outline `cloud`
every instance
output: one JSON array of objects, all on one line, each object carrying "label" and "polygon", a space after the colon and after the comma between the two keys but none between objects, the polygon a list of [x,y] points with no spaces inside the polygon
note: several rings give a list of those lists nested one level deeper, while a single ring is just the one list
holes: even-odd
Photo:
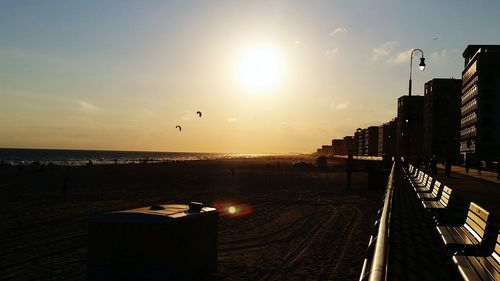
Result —
[{"label": "cloud", "polygon": [[343,102],[339,103],[331,103],[330,106],[332,108],[335,110],[342,110],[347,108],[349,104],[348,100]]},{"label": "cloud", "polygon": [[337,27],[336,29],[331,32],[330,33],[329,35],[333,37],[334,36],[337,34],[342,33],[348,33],[348,30],[344,27]]},{"label": "cloud", "polygon": [[94,105],[88,102],[81,100],[77,100],[77,101],[79,105],[79,110],[83,112],[90,113],[88,112],[93,112],[99,109]]},{"label": "cloud", "polygon": [[228,117],[227,122],[232,123],[233,122],[237,122],[238,119],[233,117],[230,118],[229,119]]},{"label": "cloud", "polygon": [[379,46],[372,49],[372,61],[379,61],[379,60],[387,58],[398,45],[398,42],[394,41],[389,41],[384,43]]},{"label": "cloud", "polygon": [[333,48],[335,49],[331,49],[326,51],[326,55],[330,58],[337,54],[339,50],[338,48]]},{"label": "cloud", "polygon": [[387,62],[395,64],[409,63],[412,50],[413,49],[409,49],[401,52],[400,52],[396,55],[388,59]]},{"label": "cloud", "polygon": [[438,52],[435,52],[431,53],[431,58],[436,61],[441,59],[447,57],[448,53],[448,50],[444,49]]}]

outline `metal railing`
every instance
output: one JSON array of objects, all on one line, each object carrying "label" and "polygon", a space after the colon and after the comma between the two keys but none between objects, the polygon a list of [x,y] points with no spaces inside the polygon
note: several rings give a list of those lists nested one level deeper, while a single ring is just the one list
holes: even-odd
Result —
[{"label": "metal railing", "polygon": [[393,193],[396,169],[396,162],[393,162],[390,175],[389,176],[386,190],[382,208],[378,212],[379,217],[375,222],[374,226],[365,257],[361,274],[359,280],[362,281],[377,281],[386,280],[389,251],[390,220],[391,214]]}]

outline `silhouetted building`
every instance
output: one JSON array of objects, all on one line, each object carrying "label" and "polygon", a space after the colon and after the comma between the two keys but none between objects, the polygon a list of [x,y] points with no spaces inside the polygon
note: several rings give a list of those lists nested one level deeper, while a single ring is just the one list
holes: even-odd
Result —
[{"label": "silhouetted building", "polygon": [[[422,154],[422,124],[424,97],[422,96],[411,96],[411,105],[408,104],[410,100],[408,95],[398,97],[398,105],[396,129],[396,149],[397,155],[405,157],[408,153],[407,145],[408,141],[407,135],[410,134],[410,157],[420,157]],[[409,105],[411,109],[410,116],[408,109]],[[409,126],[407,125],[409,120]]]},{"label": "silhouetted building", "polygon": [[379,127],[377,126],[371,126],[366,129],[363,130],[364,134],[364,146],[365,144],[364,155],[367,156],[377,156],[378,150],[378,141]]},{"label": "silhouetted building", "polygon": [[332,151],[333,155],[346,155],[345,147],[344,144],[344,140],[342,139],[333,139],[332,142]]},{"label": "silhouetted building", "polygon": [[381,157],[391,157],[395,155],[396,147],[396,128],[395,121],[393,120],[384,124],[379,126],[378,151],[377,155]]},{"label": "silhouetted building", "polygon": [[333,156],[333,152],[332,147],[331,145],[322,145],[322,148],[323,156]]},{"label": "silhouetted building", "polygon": [[357,131],[359,135],[358,138],[358,156],[365,156],[366,154],[366,149],[365,142],[366,144],[365,131],[367,129],[358,129]]},{"label": "silhouetted building", "polygon": [[344,144],[344,150],[346,154],[347,155],[353,152],[353,137],[351,136],[346,136],[343,138]]},{"label": "silhouetted building", "polygon": [[[353,143],[353,155],[362,156],[364,144],[363,140],[364,138],[362,134],[362,130],[363,129],[359,128],[354,132]],[[361,155],[360,153],[361,151]]]},{"label": "silhouetted building", "polygon": [[469,45],[463,53],[464,61],[464,69],[462,73],[461,113],[460,146],[460,152],[466,157],[471,157],[473,162],[480,160],[490,161],[500,157],[500,45]]},{"label": "silhouetted building", "polygon": [[455,159],[459,154],[460,118],[461,79],[433,79],[424,84],[424,105],[423,128],[423,156],[430,159],[434,154],[439,159],[443,160],[448,158]]}]

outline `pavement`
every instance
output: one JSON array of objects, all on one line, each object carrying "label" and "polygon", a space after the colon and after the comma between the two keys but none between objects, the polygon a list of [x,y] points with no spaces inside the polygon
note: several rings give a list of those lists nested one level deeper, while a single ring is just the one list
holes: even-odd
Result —
[{"label": "pavement", "polygon": [[[500,180],[498,178],[497,173],[493,172],[487,171],[482,170],[480,175],[477,169],[469,169],[469,173],[466,172],[464,167],[460,166],[452,166],[452,172],[464,175],[467,175],[476,178],[500,184]],[[443,169],[443,174],[444,172],[444,166]]]},{"label": "pavement", "polygon": [[[396,182],[393,196],[393,206],[391,214],[390,247],[389,247],[388,280],[462,280],[457,268],[453,263],[450,255],[446,252],[429,212],[423,209],[415,193],[406,180],[402,179],[400,174]],[[454,190],[455,204],[463,209],[453,208],[453,212],[465,212],[454,217],[453,223],[457,222],[456,218],[460,218],[459,226],[464,223],[468,204],[473,201],[488,210],[497,224],[500,217],[500,182],[496,178],[496,173],[484,171],[479,175],[476,169],[470,169],[468,175],[463,167],[452,167],[451,177],[445,177],[444,169],[439,168],[435,178]]]},{"label": "pavement", "polygon": [[391,218],[390,243],[389,247],[388,280],[405,280],[409,281],[418,280],[429,280],[444,281],[461,280],[460,276],[457,269],[451,261],[451,257],[447,256],[444,248],[430,216],[422,207],[415,193],[406,180],[402,179],[400,173],[395,185]]},{"label": "pavement", "polygon": [[445,177],[444,169],[439,166],[435,178],[444,184],[456,191],[455,196],[467,205],[472,201],[478,204],[487,210],[493,215],[495,219],[500,219],[500,182],[496,178],[496,173],[484,171],[483,170],[479,176],[476,169],[470,169],[468,174],[466,173],[464,168],[459,166],[454,166],[450,175],[450,177]]}]

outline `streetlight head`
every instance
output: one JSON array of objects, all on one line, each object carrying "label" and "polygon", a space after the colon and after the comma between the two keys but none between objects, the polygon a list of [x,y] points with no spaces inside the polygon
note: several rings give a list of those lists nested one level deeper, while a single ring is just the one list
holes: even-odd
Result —
[{"label": "streetlight head", "polygon": [[423,56],[420,60],[420,62],[419,67],[421,71],[425,71],[424,70],[426,66],[425,63],[425,59]]}]

